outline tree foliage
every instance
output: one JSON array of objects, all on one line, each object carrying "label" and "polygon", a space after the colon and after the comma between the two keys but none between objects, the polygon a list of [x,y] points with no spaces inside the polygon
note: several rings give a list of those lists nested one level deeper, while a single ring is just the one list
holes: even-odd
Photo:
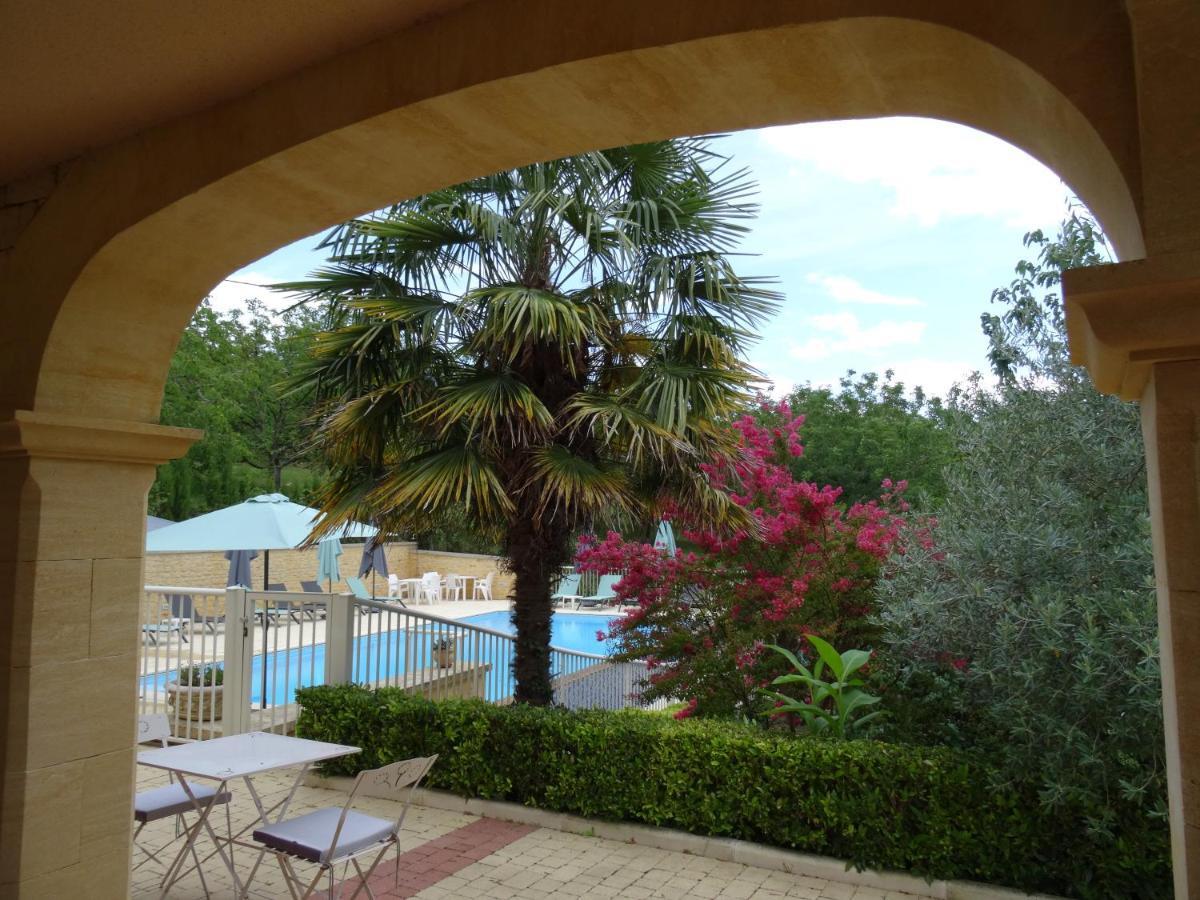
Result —
[{"label": "tree foliage", "polygon": [[380,215],[347,223],[329,239],[330,263],[308,281],[281,286],[331,303],[330,327],[316,342],[315,357],[296,382],[320,396],[323,411],[317,435],[333,472],[319,499],[330,528],[348,519],[371,518],[389,533],[413,532],[448,510],[460,510],[479,531],[499,538],[515,575],[516,699],[543,704],[551,700],[549,638],[551,580],[570,557],[573,533],[599,514],[646,521],[668,501],[719,521],[737,517],[739,509],[707,484],[698,464],[733,453],[734,440],[721,426],[746,400],[756,375],[741,358],[754,329],[773,309],[777,296],[760,281],[738,277],[729,259],[754,211],[745,173],[728,173],[706,139],[687,139],[621,148],[505,171],[395,205]]},{"label": "tree foliage", "polygon": [[1004,777],[1036,780],[1045,804],[1085,806],[1095,840],[1117,842],[1130,827],[1164,830],[1158,818],[1164,810],[1163,747],[1155,606],[1143,451],[1136,406],[1098,393],[1067,357],[1059,282],[1063,270],[1103,259],[1102,239],[1091,220],[1076,213],[1053,240],[1036,231],[1025,239],[1038,257],[1019,263],[1015,281],[993,295],[1003,312],[983,317],[999,387],[974,384],[955,401],[965,414],[956,429],[960,461],[950,469],[934,547],[900,556],[881,585],[882,620],[890,647],[892,725],[900,737],[953,742],[987,750],[1003,763]]},{"label": "tree foliage", "polygon": [[280,385],[289,371],[305,356],[316,327],[316,316],[301,309],[273,317],[261,303],[249,301],[245,310],[220,314],[206,300],[196,311],[174,355],[164,391],[161,418],[162,424],[203,429],[204,435],[184,457],[161,466],[149,497],[149,512],[170,519],[188,518],[240,501],[258,493],[280,490],[303,502],[315,488],[317,475],[290,466],[307,462],[305,417],[310,413],[310,397],[303,393],[285,393]]},{"label": "tree foliage", "polygon": [[[807,385],[795,388],[787,398],[789,408],[804,416],[806,453],[789,461],[789,467],[797,480],[841,487],[843,499],[849,502],[865,501],[877,496],[880,483],[886,478],[908,481],[908,500],[923,508],[939,501],[945,493],[944,471],[954,458],[954,442],[947,425],[952,414],[937,397],[928,397],[919,386],[910,392],[889,370],[882,375],[849,371],[840,381],[837,389]],[[772,414],[768,411],[758,413],[760,419],[770,425]]]},{"label": "tree foliage", "polygon": [[871,643],[875,630],[867,618],[873,610],[874,582],[885,558],[903,544],[900,519],[894,514],[908,507],[900,495],[904,485],[885,484],[871,501],[843,505],[838,489],[795,480],[785,462],[803,453],[798,434],[803,420],[782,405],[771,410],[778,426],[766,427],[747,414],[733,423],[744,451],[730,476],[713,469],[709,476],[738,505],[748,510],[759,528],[725,534],[686,514],[677,517],[684,539],[695,548],[669,557],[648,544],[624,540],[615,532],[599,543],[585,541],[577,559],[582,570],[625,572],[615,587],[618,598],[634,606],[610,628],[620,659],[646,659],[649,672],[648,698],[683,698],[689,703],[678,715],[753,716],[765,711],[761,689],[784,670],[784,658],[765,650],[774,644],[809,659],[813,651],[805,636],[815,634],[845,648]]}]

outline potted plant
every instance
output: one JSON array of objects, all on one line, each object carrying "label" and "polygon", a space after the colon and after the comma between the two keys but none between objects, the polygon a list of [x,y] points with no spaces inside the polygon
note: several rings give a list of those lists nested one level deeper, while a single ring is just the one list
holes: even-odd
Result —
[{"label": "potted plant", "polygon": [[435,665],[440,668],[449,668],[454,666],[456,658],[457,638],[453,636],[442,636],[434,639],[432,643],[432,654]]},{"label": "potted plant", "polygon": [[179,669],[177,680],[169,682],[166,686],[169,705],[179,717],[194,721],[219,721],[222,717],[223,681],[223,668],[219,665],[193,665]]}]

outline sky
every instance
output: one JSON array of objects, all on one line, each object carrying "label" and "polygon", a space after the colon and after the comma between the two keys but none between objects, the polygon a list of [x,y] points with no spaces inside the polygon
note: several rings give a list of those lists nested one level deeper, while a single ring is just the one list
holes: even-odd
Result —
[{"label": "sky", "polygon": [[[1052,233],[1066,213],[1069,190],[1053,172],[1020,150],[992,136],[959,125],[926,119],[892,118],[797,125],[742,132],[719,139],[714,148],[731,157],[731,166],[748,169],[759,186],[760,213],[734,264],[740,274],[772,277],[786,298],[749,358],[781,394],[800,384],[833,385],[848,370],[882,372],[891,368],[900,381],[940,396],[975,370],[986,370],[985,343],[978,323],[994,288],[1010,283],[1016,262],[1025,257],[1024,233],[1039,228]],[[234,273],[211,292],[214,307],[232,310],[255,296],[278,310],[288,301],[256,285],[303,277],[324,261],[314,250],[319,234],[291,244]]]}]

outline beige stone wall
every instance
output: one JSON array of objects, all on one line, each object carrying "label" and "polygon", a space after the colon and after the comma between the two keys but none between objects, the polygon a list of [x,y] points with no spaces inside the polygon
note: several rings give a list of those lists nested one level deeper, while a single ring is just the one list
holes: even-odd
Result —
[{"label": "beige stone wall", "polygon": [[[511,588],[512,576],[503,571],[501,558],[486,555],[420,550],[411,542],[386,543],[385,550],[390,570],[402,578],[420,577],[426,571],[436,571],[440,574],[458,574],[483,577],[490,571],[496,571],[495,597],[506,597]],[[145,585],[221,588],[225,586],[229,565],[223,553],[148,553],[145,562]],[[282,583],[290,590],[301,591],[301,580],[315,580],[317,562],[315,549],[270,551],[270,583]],[[361,556],[361,545],[347,543],[339,564],[343,577],[356,574]],[[261,553],[251,564],[253,588],[261,589],[264,559]],[[343,581],[333,584],[334,591],[349,591],[348,586]],[[381,584],[377,592],[384,593],[387,585]]]},{"label": "beige stone wall", "polygon": [[513,588],[513,575],[505,570],[502,558],[488,555],[461,553],[433,550],[416,550],[413,563],[414,567],[411,577],[417,577],[428,571],[437,571],[440,575],[455,574],[483,577],[490,571],[496,571],[493,592],[494,598],[499,599],[507,597]]}]

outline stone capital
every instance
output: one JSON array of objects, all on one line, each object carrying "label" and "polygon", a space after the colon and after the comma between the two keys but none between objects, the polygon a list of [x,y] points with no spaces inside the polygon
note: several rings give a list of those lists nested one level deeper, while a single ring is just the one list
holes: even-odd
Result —
[{"label": "stone capital", "polygon": [[1064,273],[1063,288],[1067,329],[1073,363],[1087,367],[1098,390],[1132,400],[1141,398],[1155,363],[1200,359],[1200,252],[1187,252],[1101,266],[1071,270]]},{"label": "stone capital", "polygon": [[9,420],[0,421],[0,458],[24,456],[47,458],[134,463],[157,465],[184,455],[190,446],[203,435],[197,430],[110,419],[90,418],[17,409]]}]

